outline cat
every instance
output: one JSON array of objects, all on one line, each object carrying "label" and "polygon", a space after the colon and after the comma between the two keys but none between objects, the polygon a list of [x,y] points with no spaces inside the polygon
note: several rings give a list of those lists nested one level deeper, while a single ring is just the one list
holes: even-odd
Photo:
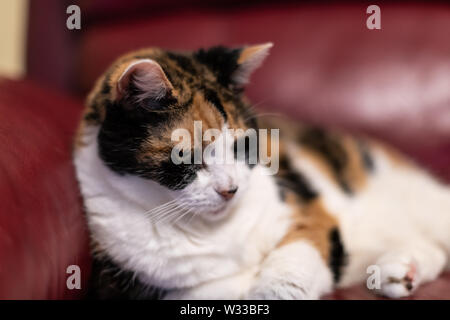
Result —
[{"label": "cat", "polygon": [[[261,122],[243,92],[251,74],[266,59],[272,43],[236,48],[216,47],[190,52],[174,52],[153,48],[133,52],[118,59],[97,82],[89,96],[75,141],[74,160],[91,236],[94,261],[91,292],[94,298],[165,299],[318,299],[336,288],[366,281],[368,267],[375,266],[379,271],[379,280],[372,292],[392,298],[408,297],[423,283],[433,280],[446,268],[450,251],[450,190],[395,150],[371,139],[275,119]],[[201,121],[203,133],[210,129],[220,130],[218,139],[200,143],[219,149],[235,150],[237,138],[226,139],[230,129],[244,129],[269,128],[280,128],[280,139],[275,148],[279,168],[276,174],[269,173],[267,165],[249,163],[248,157],[238,158],[231,164],[208,162],[175,164],[170,155],[178,143],[172,139],[173,130],[182,128],[194,134],[194,121]]]}]

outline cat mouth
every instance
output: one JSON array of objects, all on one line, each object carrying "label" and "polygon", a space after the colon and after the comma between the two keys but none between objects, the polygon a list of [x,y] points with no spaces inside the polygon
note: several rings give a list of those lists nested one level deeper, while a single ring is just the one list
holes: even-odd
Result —
[{"label": "cat mouth", "polygon": [[208,215],[214,217],[219,217],[227,215],[231,210],[232,212],[232,206],[233,208],[236,201],[233,199],[228,201],[223,201],[222,203],[218,204],[216,208],[211,208],[213,209],[208,210]]},{"label": "cat mouth", "polygon": [[216,209],[209,212],[209,214],[215,215],[219,215],[225,211],[225,206],[222,206],[218,209]]}]

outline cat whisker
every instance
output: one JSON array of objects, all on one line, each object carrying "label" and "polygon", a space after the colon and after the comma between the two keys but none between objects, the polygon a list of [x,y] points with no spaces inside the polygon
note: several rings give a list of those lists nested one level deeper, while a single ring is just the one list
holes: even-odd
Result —
[{"label": "cat whisker", "polygon": [[162,205],[156,207],[144,213],[146,215],[152,215],[164,210],[164,209],[168,209],[166,208],[171,207],[177,205],[177,204],[176,200],[172,200]]},{"label": "cat whisker", "polygon": [[167,208],[170,207],[176,206],[179,202],[184,200],[184,198],[183,197],[179,197],[165,203],[159,206],[153,208],[145,212],[144,211],[144,215],[154,215],[165,209],[169,209]]},{"label": "cat whisker", "polygon": [[154,223],[160,223],[166,221],[173,216],[178,214],[181,209],[183,209],[184,204],[178,204],[177,206],[170,209],[157,216],[156,219],[152,219]]},{"label": "cat whisker", "polygon": [[181,206],[179,205],[175,207],[174,207],[162,212],[156,216],[151,217],[150,220],[151,221],[156,224],[156,223],[160,223],[173,213],[177,213],[181,208]]},{"label": "cat whisker", "polygon": [[192,220],[197,214],[196,212],[192,212],[192,214],[188,221],[186,222],[186,226],[190,226],[189,225]]},{"label": "cat whisker", "polygon": [[[190,207],[190,204],[185,204],[186,207],[181,209],[180,211],[169,214],[171,215],[164,221],[174,224],[188,214],[192,212],[193,207]],[[177,218],[173,221],[170,221],[175,217]],[[175,216],[179,215],[178,216],[178,217]]]},{"label": "cat whisker", "polygon": [[187,215],[187,214],[192,213],[192,208],[187,208],[187,211],[186,211],[179,216],[175,221],[173,221],[174,224],[178,221],[180,220]]}]

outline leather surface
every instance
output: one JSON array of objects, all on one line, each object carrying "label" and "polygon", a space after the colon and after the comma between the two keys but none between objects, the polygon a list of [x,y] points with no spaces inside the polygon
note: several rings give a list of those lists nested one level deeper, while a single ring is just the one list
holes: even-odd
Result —
[{"label": "leather surface", "polygon": [[[0,299],[45,299],[78,298],[84,294],[90,269],[88,238],[77,185],[71,160],[71,147],[74,131],[80,116],[80,105],[68,98],[26,81],[13,81],[0,79],[0,278]],[[66,270],[69,265],[78,265],[81,270],[81,290],[68,290],[66,286]]]}]

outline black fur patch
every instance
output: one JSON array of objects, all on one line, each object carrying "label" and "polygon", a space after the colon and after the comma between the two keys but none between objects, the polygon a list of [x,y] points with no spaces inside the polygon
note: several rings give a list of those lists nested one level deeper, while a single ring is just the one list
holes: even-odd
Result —
[{"label": "black fur patch", "polygon": [[184,188],[192,182],[196,178],[196,174],[200,169],[204,168],[203,164],[174,164],[170,158],[162,163],[158,169],[161,173],[152,175],[148,177],[173,190],[179,190]]},{"label": "black fur patch", "polygon": [[131,174],[136,175],[153,180],[171,189],[182,189],[195,178],[196,172],[203,166],[194,164],[181,164],[177,165],[172,162],[170,158],[170,149],[165,155],[165,160],[161,162],[155,163],[150,158],[148,162],[139,162],[137,159],[137,153],[140,149],[143,142],[150,134],[150,127],[155,135],[167,123],[174,120],[173,118],[181,116],[179,113],[163,112],[151,112],[143,108],[137,108],[130,110],[116,104],[112,104],[107,107],[106,117],[98,136],[99,154],[106,165],[119,174]]},{"label": "black fur patch", "polygon": [[163,289],[149,286],[144,284],[137,279],[134,272],[122,269],[110,259],[106,257],[101,258],[94,258],[93,263],[88,294],[87,299],[104,300],[129,300],[142,299],[151,300],[163,298],[167,291]]},{"label": "black fur patch", "polygon": [[98,123],[99,123],[101,119],[100,116],[99,111],[93,106],[92,110],[89,112],[85,114],[84,119],[89,122]]},{"label": "black fur patch", "polygon": [[231,49],[220,46],[216,46],[207,50],[201,49],[195,53],[194,52],[194,57],[200,62],[207,66],[216,76],[219,83],[225,87],[232,83],[232,74],[237,70],[238,66],[237,61],[239,57],[241,50],[239,49]]},{"label": "black fur patch", "polygon": [[[277,181],[280,188],[285,188],[292,191],[299,196],[305,201],[311,201],[317,198],[319,195],[317,191],[313,189],[308,180],[301,173],[297,171],[292,168],[289,160],[285,157],[281,157],[280,160],[279,167],[280,169],[277,176]],[[282,199],[285,192],[281,192]]]},{"label": "black fur patch", "polygon": [[191,58],[181,54],[177,54],[172,52],[167,52],[167,56],[172,60],[176,62],[180,67],[189,73],[195,76],[198,72],[194,65],[193,64]]},{"label": "black fur patch", "polygon": [[329,261],[329,265],[331,270],[332,270],[334,281],[336,283],[340,282],[343,267],[347,264],[347,257],[344,246],[341,240],[339,229],[335,228],[330,231],[329,238],[331,246],[330,245]]},{"label": "black fur patch", "polygon": [[104,81],[101,91],[101,94],[107,95],[108,94],[111,92],[111,88],[108,83],[107,81]]},{"label": "black fur patch", "polygon": [[350,195],[354,193],[346,181],[342,177],[343,172],[348,161],[348,156],[344,148],[337,139],[333,138],[330,134],[327,134],[324,130],[316,128],[308,130],[300,136],[300,143],[317,152],[328,162],[334,173],[337,180],[343,191]]},{"label": "black fur patch", "polygon": [[[134,110],[130,111],[115,104],[110,104],[106,106],[106,116],[98,136],[99,150],[99,154],[103,161],[113,170],[121,174],[128,173],[135,173],[138,165],[134,150],[139,149],[142,142],[148,134],[145,120],[142,118],[150,118],[146,116],[144,110]],[[143,117],[139,117],[141,113]],[[155,121],[151,119],[149,121]]]},{"label": "black fur patch", "polygon": [[227,121],[228,117],[226,112],[217,94],[214,90],[207,88],[203,88],[204,95],[205,99],[212,103],[214,106],[224,118],[225,121]]}]

